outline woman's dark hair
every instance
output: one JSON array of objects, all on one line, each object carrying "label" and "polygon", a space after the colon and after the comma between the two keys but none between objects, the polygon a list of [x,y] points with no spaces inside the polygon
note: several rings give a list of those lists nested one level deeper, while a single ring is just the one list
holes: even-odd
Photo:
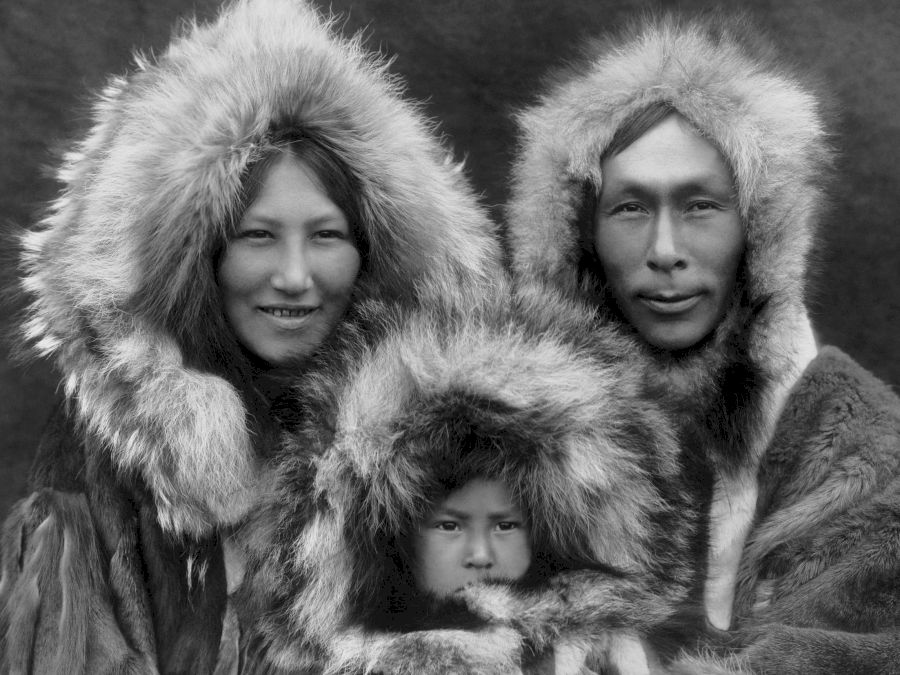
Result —
[{"label": "woman's dark hair", "polygon": [[230,228],[236,228],[243,214],[256,198],[271,168],[279,158],[287,154],[305,163],[311,170],[317,181],[328,197],[344,213],[365,268],[368,250],[368,241],[362,223],[362,206],[359,196],[361,191],[358,180],[345,162],[341,160],[336,150],[328,146],[325,141],[297,127],[287,127],[271,133],[264,139],[260,156],[247,167],[241,181],[241,192],[239,201],[231,219]]},{"label": "woman's dark hair", "polygon": [[[361,275],[366,271],[369,247],[365,229],[362,225],[363,210],[358,179],[337,151],[316,135],[293,126],[279,126],[264,137],[258,157],[247,166],[242,174],[239,196],[222,229],[224,235],[208,259],[202,262],[217,285],[219,264],[227,246],[228,236],[234,233],[244,213],[257,197],[268,173],[277,160],[287,154],[307,164],[323,190],[345,215],[362,262]],[[270,393],[262,393],[257,387],[255,374],[268,367],[241,346],[227,322],[219,293],[210,293],[210,301],[200,309],[203,315],[192,322],[194,327],[203,326],[200,330],[176,331],[187,361],[194,367],[224,377],[240,391],[248,411],[248,423],[255,434],[262,437],[260,445],[268,445],[265,436],[273,432],[265,421],[270,417]]]}]

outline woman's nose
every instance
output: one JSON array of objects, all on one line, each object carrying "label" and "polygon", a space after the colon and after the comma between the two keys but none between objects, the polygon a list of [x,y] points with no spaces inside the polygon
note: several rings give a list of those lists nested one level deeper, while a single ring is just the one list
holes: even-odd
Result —
[{"label": "woman's nose", "polygon": [[311,288],[313,284],[310,261],[308,257],[309,253],[302,245],[293,244],[284,246],[277,256],[276,265],[271,278],[272,287],[284,293],[294,294],[301,293]]},{"label": "woman's nose", "polygon": [[473,534],[468,543],[465,562],[465,567],[477,569],[487,569],[493,566],[494,560],[493,550],[489,536],[482,534]]},{"label": "woman's nose", "polygon": [[684,269],[687,265],[687,261],[681,250],[677,236],[676,224],[671,214],[664,209],[657,216],[650,234],[650,240],[647,253],[647,264],[652,270],[667,272],[679,269]]}]

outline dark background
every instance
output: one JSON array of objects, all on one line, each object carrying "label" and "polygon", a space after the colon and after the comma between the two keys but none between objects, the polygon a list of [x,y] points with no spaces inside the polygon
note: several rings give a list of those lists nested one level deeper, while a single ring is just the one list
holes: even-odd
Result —
[{"label": "dark background", "polygon": [[[900,383],[900,264],[897,216],[900,211],[900,179],[896,174],[900,134],[900,3],[857,0],[776,0],[751,3],[752,13],[771,32],[785,54],[821,78],[838,105],[832,127],[842,153],[819,258],[820,271],[810,303],[821,342],[838,345],[893,385]],[[329,5],[345,17],[339,26],[346,35],[364,28],[369,47],[397,57],[392,68],[407,80],[411,97],[421,100],[466,161],[470,177],[496,215],[507,194],[505,181],[514,146],[510,111],[531,101],[545,73],[576,55],[581,42],[651,4],[620,0],[336,0]],[[46,167],[56,164],[53,152],[85,129],[89,95],[102,86],[107,74],[127,71],[132,49],[161,52],[177,19],[193,12],[202,18],[216,14],[219,0],[0,0],[0,225],[5,233],[33,222],[43,203],[52,198],[57,188]],[[44,362],[25,364],[10,359],[11,340],[0,346],[0,514],[25,492],[25,475],[56,390],[57,377]],[[8,241],[0,252],[5,286],[13,286],[15,253]],[[692,9],[712,7],[713,3],[689,0],[664,5]],[[0,322],[0,331],[12,332],[15,301]],[[736,9],[748,3],[730,0],[717,5]]]}]

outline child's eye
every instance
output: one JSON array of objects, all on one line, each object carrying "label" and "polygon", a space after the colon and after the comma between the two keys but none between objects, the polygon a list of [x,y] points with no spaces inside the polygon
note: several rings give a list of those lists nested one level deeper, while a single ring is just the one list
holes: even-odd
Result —
[{"label": "child's eye", "polygon": [[439,521],[434,526],[439,530],[448,532],[459,531],[459,524],[455,521]]},{"label": "child's eye", "polygon": [[515,521],[502,521],[497,523],[498,530],[503,531],[512,531],[520,528],[522,523]]}]

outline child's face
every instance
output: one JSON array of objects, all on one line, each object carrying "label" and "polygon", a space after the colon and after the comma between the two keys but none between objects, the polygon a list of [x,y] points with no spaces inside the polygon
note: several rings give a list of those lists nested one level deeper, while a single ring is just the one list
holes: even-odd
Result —
[{"label": "child's face", "polygon": [[418,588],[440,595],[451,593],[470,583],[486,579],[516,580],[524,575],[531,563],[531,549],[529,533],[521,511],[513,502],[506,487],[501,481],[475,479],[449,494],[420,526],[415,539],[415,574]]}]

